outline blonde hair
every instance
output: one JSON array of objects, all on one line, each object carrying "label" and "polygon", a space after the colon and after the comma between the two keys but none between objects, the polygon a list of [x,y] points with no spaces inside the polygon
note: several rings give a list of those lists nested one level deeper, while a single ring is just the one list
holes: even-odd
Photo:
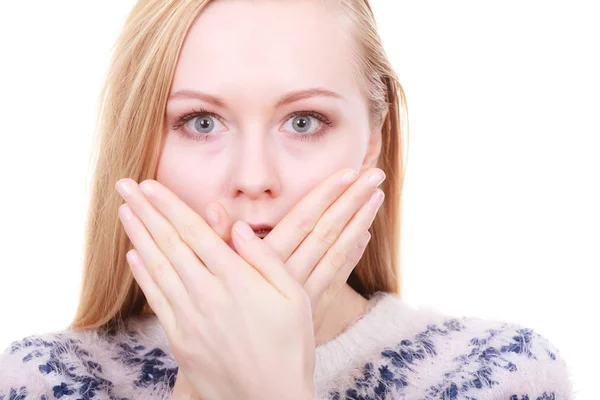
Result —
[{"label": "blonde hair", "polygon": [[[115,182],[126,176],[139,182],[155,178],[163,134],[165,110],[178,57],[187,32],[201,11],[212,0],[139,0],[130,13],[115,46],[108,73],[99,101],[96,142],[93,147],[93,169],[89,207],[85,229],[84,265],[79,303],[70,329],[118,329],[128,317],[152,313],[144,295],[131,273],[125,255],[133,247],[118,218],[118,207],[124,202],[115,189]],[[367,0],[339,0],[339,4],[353,23],[357,67],[368,97],[373,126],[381,126],[382,148],[377,165],[388,175],[381,187],[387,196],[371,228],[372,239],[362,258],[348,279],[348,284],[367,299],[377,290],[400,295],[400,227],[401,197],[404,175],[402,139],[409,133],[404,92],[388,60],[377,32],[372,10]]]}]

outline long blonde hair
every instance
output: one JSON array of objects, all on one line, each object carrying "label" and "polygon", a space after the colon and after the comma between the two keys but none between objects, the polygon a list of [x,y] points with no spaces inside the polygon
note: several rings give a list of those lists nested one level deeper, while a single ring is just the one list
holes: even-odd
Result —
[{"label": "long blonde hair", "polygon": [[[131,274],[125,255],[132,245],[118,218],[118,207],[124,202],[115,189],[115,182],[126,176],[140,182],[146,179],[154,179],[160,153],[166,105],[179,54],[188,30],[202,10],[212,0],[139,0],[130,13],[114,48],[109,70],[99,101],[96,141],[93,148],[91,194],[85,229],[84,268],[79,304],[70,329],[118,329],[127,318],[152,312],[141,289]],[[400,233],[401,193],[404,177],[403,142],[408,132],[406,102],[403,90],[381,44],[372,10],[367,0],[339,0],[340,6],[353,23],[357,67],[369,100],[372,123],[381,128],[383,142],[377,166],[385,171],[387,179],[381,186],[387,196],[371,228],[372,239],[361,260],[349,277],[348,284],[366,298],[378,291],[400,294]]]}]

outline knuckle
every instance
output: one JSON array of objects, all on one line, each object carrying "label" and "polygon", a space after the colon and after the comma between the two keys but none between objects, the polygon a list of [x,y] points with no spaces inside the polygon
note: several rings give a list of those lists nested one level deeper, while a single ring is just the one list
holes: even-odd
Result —
[{"label": "knuckle", "polygon": [[198,254],[203,253],[215,248],[219,243],[214,235],[206,235],[202,228],[200,222],[196,221],[191,221],[180,227],[179,232],[180,236],[184,243],[185,243]]},{"label": "knuckle", "polygon": [[296,227],[302,234],[306,236],[307,235],[313,230],[316,223],[315,219],[308,213],[301,213],[301,216],[297,223]]},{"label": "knuckle", "polygon": [[196,223],[190,222],[183,225],[180,230],[180,235],[183,240],[187,243],[193,243],[197,242],[200,235],[199,229]]},{"label": "knuckle", "polygon": [[160,261],[156,263],[155,263],[153,268],[152,269],[152,274],[155,278],[159,284],[166,281],[166,277],[167,277],[166,271],[168,271],[168,269],[172,268],[170,264],[166,261]]},{"label": "knuckle", "polygon": [[347,253],[338,249],[333,249],[329,254],[327,258],[329,263],[335,270],[340,269],[344,267],[348,261],[348,258]]},{"label": "knuckle", "polygon": [[332,246],[336,241],[339,234],[337,226],[331,222],[327,222],[321,227],[320,227],[316,233],[317,238],[324,244],[328,247]]},{"label": "knuckle", "polygon": [[167,251],[172,250],[176,247],[178,240],[173,234],[169,233],[167,234],[162,234],[158,236],[157,235],[156,241],[157,243],[161,249]]}]

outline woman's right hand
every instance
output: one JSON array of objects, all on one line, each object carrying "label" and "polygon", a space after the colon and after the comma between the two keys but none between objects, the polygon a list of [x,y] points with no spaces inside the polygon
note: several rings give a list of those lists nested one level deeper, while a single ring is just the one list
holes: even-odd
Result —
[{"label": "woman's right hand", "polygon": [[[384,192],[378,188],[385,178],[384,172],[378,168],[371,168],[359,176],[353,170],[345,169],[334,174],[327,178],[300,201],[273,229],[263,240],[274,249],[298,283],[302,285],[311,299],[315,333],[322,324],[327,309],[347,281],[350,274],[362,256],[370,237],[369,229],[384,198]],[[231,229],[234,222],[219,202],[212,202],[207,205],[206,222],[226,241],[230,240]],[[211,218],[210,208],[216,213],[217,219]],[[322,282],[334,282],[324,287]]]},{"label": "woman's right hand", "polygon": [[[311,300],[313,313],[313,322],[316,333],[321,325],[326,311],[343,286],[364,252],[370,236],[369,229],[384,198],[383,190],[377,188],[385,178],[383,171],[375,168],[364,172],[360,177],[353,171],[346,169],[332,175],[315,188],[292,209],[263,240],[270,245],[285,263],[292,275],[305,289]],[[206,221],[225,242],[231,240],[231,230],[234,222],[219,202],[212,202],[207,205]],[[171,400],[201,400],[195,394],[185,375],[179,374],[171,396]],[[320,282],[328,280],[313,273],[314,269],[333,277],[333,283],[327,287],[321,287]],[[210,208],[214,211],[211,219]]]}]

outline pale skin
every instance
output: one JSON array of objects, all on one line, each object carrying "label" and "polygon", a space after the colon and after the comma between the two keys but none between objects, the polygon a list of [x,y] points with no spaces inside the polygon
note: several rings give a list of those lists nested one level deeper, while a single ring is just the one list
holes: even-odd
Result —
[{"label": "pale skin", "polygon": [[[173,395],[177,398],[217,399],[242,398],[285,398],[294,392],[298,398],[311,398],[315,346],[335,337],[365,312],[367,301],[345,283],[364,250],[357,245],[371,224],[378,207],[368,208],[368,200],[377,190],[367,181],[376,167],[381,145],[380,127],[370,126],[367,102],[349,58],[351,54],[345,22],[338,18],[339,11],[328,3],[318,0],[262,1],[224,0],[210,4],[191,28],[182,48],[166,109],[167,126],[156,178],[139,185],[127,178],[133,185],[132,197],[124,196],[135,217],[123,223],[136,250],[128,255],[133,273],[166,331],[180,370]],[[236,235],[233,222],[238,220],[254,223],[266,223],[275,227],[263,241],[255,237],[247,241]],[[344,192],[338,180],[350,169],[364,174]],[[296,356],[296,368],[277,368],[282,353]],[[139,188],[152,183],[157,189],[155,199],[143,195]],[[325,89],[290,98],[287,94],[313,88]],[[207,209],[215,207],[220,222],[212,223]],[[225,357],[209,350],[228,348],[233,352]],[[193,347],[200,336],[213,346]],[[240,329],[224,334],[223,324],[236,326]],[[239,349],[252,348],[261,354],[246,355]],[[218,104],[197,92],[219,97]],[[136,264],[129,255],[140,255],[142,262]],[[192,110],[201,112],[185,120]],[[287,374],[277,378],[273,371]],[[312,129],[300,131],[307,123]],[[300,30],[297,23],[309,25]],[[355,221],[344,227],[341,222]],[[329,124],[318,119],[323,115]],[[284,350],[271,344],[280,343]]]}]

